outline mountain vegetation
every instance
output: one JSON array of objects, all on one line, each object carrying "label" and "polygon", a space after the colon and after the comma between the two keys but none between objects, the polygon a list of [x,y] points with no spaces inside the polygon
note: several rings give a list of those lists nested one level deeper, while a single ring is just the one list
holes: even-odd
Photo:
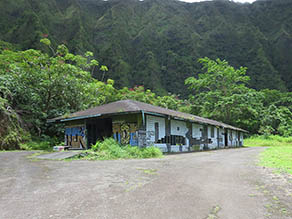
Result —
[{"label": "mountain vegetation", "polygon": [[[0,141],[0,149],[18,149],[21,142],[28,140],[35,136],[43,137],[47,140],[46,135],[60,137],[62,130],[47,123],[47,119],[76,111],[122,99],[133,99],[164,107],[181,111],[188,107],[182,100],[178,99],[176,95],[163,96],[159,96],[149,90],[145,90],[143,86],[134,87],[129,89],[125,87],[121,89],[115,89],[113,80],[109,79],[105,82],[100,81],[92,77],[92,73],[96,67],[106,73],[107,67],[99,64],[97,60],[93,58],[93,52],[86,52],[83,56],[70,53],[67,47],[63,44],[54,49],[49,39],[45,38],[40,42],[50,49],[48,53],[32,49],[15,51],[6,48],[0,51]],[[53,145],[57,141],[52,141]]]},{"label": "mountain vegetation", "polygon": [[[173,0],[124,0],[97,1],[87,0],[8,1],[4,0],[0,2],[1,9],[0,50],[0,149],[18,149],[22,143],[37,139],[47,143],[42,146],[48,148],[62,139],[62,126],[47,124],[47,119],[122,99],[132,99],[175,110],[191,113],[224,122],[248,130],[253,134],[292,136],[292,55],[290,51],[292,46],[291,3],[285,0],[275,1],[260,1],[253,4],[240,4],[223,0],[219,1],[190,4]],[[47,138],[55,135],[55,139]],[[31,147],[27,143],[25,148]]]},{"label": "mountain vegetation", "polygon": [[[109,78],[114,79],[118,88],[142,85],[164,96],[169,92],[187,97],[188,93],[184,85],[184,80],[195,73],[199,73],[201,68],[197,60],[203,57],[226,60],[234,67],[247,66],[247,74],[251,79],[248,86],[258,90],[266,88],[287,91],[292,91],[292,2],[288,0],[275,0],[257,1],[252,4],[240,4],[226,0],[201,2],[192,4],[173,0],[79,0],[17,0],[13,1],[1,0],[0,5],[1,9],[0,14],[0,39],[13,44],[20,49],[41,49],[40,39],[47,36],[51,39],[53,46],[65,43],[73,54],[83,54],[87,51],[92,51],[104,65],[108,66],[104,81]],[[103,72],[95,70],[93,76],[101,81]]]},{"label": "mountain vegetation", "polygon": [[[247,87],[246,83],[251,79],[246,74],[246,68],[242,67],[236,69],[229,65],[227,61],[215,60],[207,58],[200,59],[204,73],[198,74],[198,78],[189,77],[185,82],[190,91],[189,98],[184,100],[175,95],[160,96],[142,86],[131,88],[126,87],[119,89],[114,86],[114,80],[109,79],[105,83],[92,77],[93,71],[97,68],[106,73],[107,67],[101,64],[93,57],[93,52],[86,52],[83,56],[72,54],[65,45],[59,45],[55,50],[51,45],[50,39],[45,38],[40,41],[50,49],[48,53],[33,49],[16,51],[6,48],[0,51],[0,125],[0,149],[18,149],[20,144],[37,136],[49,143],[41,147],[47,148],[56,143],[56,139],[48,140],[47,135],[62,138],[61,126],[47,124],[47,119],[118,100],[125,99],[132,99],[175,110],[192,113],[210,118],[216,119],[248,130],[252,133],[271,134],[278,134],[286,136],[292,135],[292,93],[266,89],[259,91]],[[25,144],[24,148],[30,148],[29,144]]]}]

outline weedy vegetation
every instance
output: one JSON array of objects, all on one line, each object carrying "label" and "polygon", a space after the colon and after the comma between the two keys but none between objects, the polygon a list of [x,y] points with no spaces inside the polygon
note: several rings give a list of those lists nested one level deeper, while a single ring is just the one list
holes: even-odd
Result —
[{"label": "weedy vegetation", "polygon": [[95,145],[94,144],[90,150],[88,150],[81,154],[76,156],[75,159],[98,160],[103,160],[126,159],[133,159],[154,158],[159,158],[163,156],[162,152],[157,148],[153,146],[152,147],[140,148],[136,146],[126,145],[120,145],[115,139],[111,138],[108,138],[103,141],[98,141]]},{"label": "weedy vegetation", "polygon": [[270,135],[268,136],[254,136],[249,138],[245,140],[245,146],[254,147],[260,147],[267,146],[268,148],[260,154],[260,159],[259,164],[262,166],[268,167],[275,168],[277,172],[284,172],[292,174],[292,137],[283,137],[275,135]]},{"label": "weedy vegetation", "polygon": [[60,142],[57,137],[53,138],[45,135],[44,136],[38,137],[33,136],[31,139],[23,143],[20,143],[20,149],[23,150],[36,150],[51,151],[53,150],[53,146],[57,145],[61,145],[64,143],[60,143]]},{"label": "weedy vegetation", "polygon": [[284,137],[277,135],[269,135],[265,136],[265,135],[260,136],[256,135],[254,136],[253,136],[244,140],[244,145],[250,147],[263,147],[265,146],[272,147],[291,146],[292,148],[292,137]]}]

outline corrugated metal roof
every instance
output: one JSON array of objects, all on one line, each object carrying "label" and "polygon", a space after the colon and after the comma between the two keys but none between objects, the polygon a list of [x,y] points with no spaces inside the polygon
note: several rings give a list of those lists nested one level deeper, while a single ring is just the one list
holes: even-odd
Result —
[{"label": "corrugated metal roof", "polygon": [[83,111],[79,111],[71,114],[65,117],[59,117],[49,120],[49,122],[63,122],[69,120],[76,120],[81,119],[101,116],[109,114],[116,114],[127,113],[140,112],[144,111],[144,113],[152,113],[174,117],[174,119],[181,119],[195,122],[204,124],[208,124],[241,131],[246,132],[245,130],[238,128],[232,126],[224,123],[209,119],[208,119],[190,114],[167,109],[149,104],[132,100],[122,100],[118,101],[88,109]]}]

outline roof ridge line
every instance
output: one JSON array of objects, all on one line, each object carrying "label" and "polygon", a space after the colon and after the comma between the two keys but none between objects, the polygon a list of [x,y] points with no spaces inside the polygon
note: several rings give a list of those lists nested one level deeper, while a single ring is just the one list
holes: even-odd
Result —
[{"label": "roof ridge line", "polygon": [[138,108],[137,102],[136,104],[137,101],[131,99],[129,99],[125,101],[128,101],[130,105],[134,107],[134,109],[139,110],[141,110],[139,106]]}]

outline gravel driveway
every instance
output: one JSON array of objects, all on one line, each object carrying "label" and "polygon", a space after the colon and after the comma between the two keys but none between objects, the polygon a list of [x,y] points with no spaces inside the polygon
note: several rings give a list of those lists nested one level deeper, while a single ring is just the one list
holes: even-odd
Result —
[{"label": "gravel driveway", "polygon": [[100,161],[58,161],[40,160],[36,161],[26,157],[34,152],[0,152],[0,219],[35,218],[119,218],[151,218],[168,219],[173,218],[212,219],[216,218],[229,219],[292,218],[292,180],[291,175],[276,175],[270,170],[256,165],[259,154],[264,148],[241,148],[206,152],[170,155],[160,159]]}]

